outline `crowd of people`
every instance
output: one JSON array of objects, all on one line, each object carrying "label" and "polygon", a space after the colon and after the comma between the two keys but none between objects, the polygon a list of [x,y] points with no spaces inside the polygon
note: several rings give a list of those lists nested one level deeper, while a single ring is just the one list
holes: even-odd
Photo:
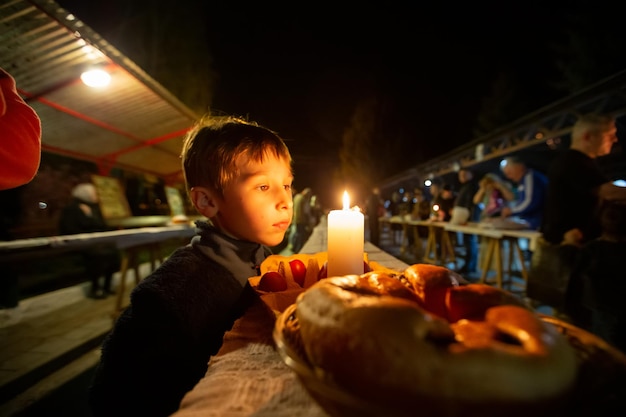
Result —
[{"label": "crowd of people", "polygon": [[[518,155],[507,156],[501,163],[499,172],[478,173],[468,168],[459,169],[456,181],[433,180],[425,199],[423,191],[397,193],[388,200],[387,214],[391,216],[410,213],[413,219],[430,219],[455,223],[490,221],[502,227],[512,224],[541,232],[541,237],[536,248],[524,247],[531,265],[527,293],[530,298],[556,307],[577,325],[597,333],[622,349],[626,349],[626,308],[622,308],[609,293],[625,288],[626,277],[616,263],[626,241],[624,222],[626,218],[626,188],[615,185],[602,171],[594,159],[609,154],[617,139],[616,119],[610,115],[589,114],[580,117],[573,127],[570,147],[557,155],[544,172],[532,167]],[[476,236],[464,234],[457,245],[464,247],[464,261],[459,271],[469,276],[476,273],[477,263]]]}]

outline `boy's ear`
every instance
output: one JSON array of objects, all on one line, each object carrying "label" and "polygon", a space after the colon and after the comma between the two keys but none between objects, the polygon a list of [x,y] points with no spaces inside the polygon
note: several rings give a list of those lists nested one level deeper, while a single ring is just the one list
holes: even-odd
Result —
[{"label": "boy's ear", "polygon": [[203,187],[193,187],[190,191],[190,196],[193,204],[200,213],[204,216],[208,218],[214,217],[217,213],[219,208],[217,200],[214,196],[214,193],[207,188]]}]

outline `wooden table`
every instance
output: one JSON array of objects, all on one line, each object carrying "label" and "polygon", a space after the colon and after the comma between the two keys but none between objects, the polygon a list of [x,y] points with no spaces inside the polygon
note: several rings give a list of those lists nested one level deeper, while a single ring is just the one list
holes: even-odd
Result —
[{"label": "wooden table", "polygon": [[417,231],[419,226],[424,226],[428,228],[428,234],[423,261],[429,263],[441,265],[446,265],[450,263],[456,264],[456,257],[453,245],[448,232],[445,227],[447,224],[446,222],[430,220],[407,220],[407,227],[412,228],[415,240],[421,242],[419,234]]},{"label": "wooden table", "polygon": [[[379,221],[381,225],[386,224],[392,225],[393,224],[401,225],[402,229],[402,237],[400,242],[394,242],[400,244],[400,252],[405,253],[408,251],[409,235],[412,235],[414,244],[414,254],[417,259],[422,258],[423,262],[441,265],[446,265],[450,263],[456,263],[456,255],[449,234],[444,231],[445,222],[430,220],[413,220],[409,214],[403,216],[381,217]],[[420,227],[426,227],[428,231],[427,236],[420,235],[419,230]],[[426,238],[426,243],[424,248],[422,241],[424,237]]]},{"label": "wooden table", "polygon": [[156,266],[157,261],[162,262],[161,246],[164,242],[175,239],[188,239],[195,235],[195,227],[188,224],[157,227],[146,227],[123,230],[75,234],[36,238],[21,239],[10,241],[0,242],[0,264],[22,262],[34,259],[54,256],[63,253],[82,250],[103,245],[113,245],[121,251],[120,284],[117,290],[117,300],[112,316],[114,321],[122,309],[126,290],[126,278],[129,271],[133,270],[136,284],[141,278],[139,274],[139,258],[142,253],[147,253],[149,257],[152,271]]},{"label": "wooden table", "polygon": [[[527,239],[531,250],[535,249],[537,240],[541,235],[539,231],[520,229],[509,229],[495,228],[488,224],[471,222],[463,225],[446,222],[427,220],[412,220],[409,214],[404,216],[381,217],[379,221],[383,224],[398,224],[402,226],[401,254],[408,250],[408,237],[411,232],[416,246],[415,253],[418,259],[423,252],[422,262],[447,266],[451,263],[456,263],[456,256],[450,236],[451,231],[475,235],[482,239],[480,245],[484,246],[485,254],[484,261],[480,264],[481,274],[480,282],[487,283],[487,277],[490,271],[495,271],[495,284],[502,289],[505,273],[503,263],[507,256],[507,272],[509,277],[511,276],[512,266],[517,259],[520,266],[520,272],[525,283],[528,281],[528,273],[525,263],[524,255],[519,245],[519,239]],[[417,228],[421,226],[428,227],[428,233],[425,248],[417,247],[423,243]],[[507,245],[510,249],[507,253],[505,249]]]},{"label": "wooden table", "polygon": [[[309,396],[293,371],[285,365],[279,354],[275,349],[272,337],[275,317],[262,303],[258,303],[247,311],[245,315],[236,322],[232,330],[226,333],[223,346],[215,357],[211,358],[206,376],[182,399],[180,408],[172,417],[296,417],[328,417],[327,413]],[[401,271],[409,266],[366,241],[365,248],[369,259],[390,268]],[[311,254],[327,251],[326,225],[323,220],[314,230],[301,252]]]},{"label": "wooden table", "polygon": [[537,239],[542,235],[539,231],[530,230],[498,229],[484,226],[479,223],[468,223],[464,225],[446,224],[443,228],[448,231],[457,232],[476,235],[482,238],[483,243],[487,243],[486,252],[484,261],[481,266],[482,273],[480,282],[486,283],[488,273],[492,268],[492,261],[495,261],[496,284],[499,288],[503,288],[503,274],[504,242],[508,242],[510,249],[508,253],[507,271],[510,278],[512,267],[516,256],[519,261],[522,277],[526,284],[528,281],[528,274],[523,253],[519,245],[519,238],[529,239],[529,247],[535,247]]}]

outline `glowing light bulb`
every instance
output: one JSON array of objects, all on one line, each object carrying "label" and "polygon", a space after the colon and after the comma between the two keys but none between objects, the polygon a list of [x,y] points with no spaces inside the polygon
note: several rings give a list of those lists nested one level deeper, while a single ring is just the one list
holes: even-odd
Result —
[{"label": "glowing light bulb", "polygon": [[81,80],[88,86],[92,87],[101,88],[106,86],[111,82],[111,77],[109,73],[104,70],[100,69],[94,69],[83,72],[81,75]]}]

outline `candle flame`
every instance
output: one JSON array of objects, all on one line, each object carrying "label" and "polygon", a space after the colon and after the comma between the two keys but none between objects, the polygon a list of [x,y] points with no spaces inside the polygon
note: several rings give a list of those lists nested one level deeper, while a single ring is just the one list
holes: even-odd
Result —
[{"label": "candle flame", "polygon": [[350,204],[349,196],[347,192],[348,191],[344,191],[343,198],[343,209],[345,210],[349,210],[349,202]]},{"label": "candle flame", "polygon": [[440,205],[435,204],[434,206],[433,204],[433,209],[434,211],[438,211],[440,207],[438,206]]}]

